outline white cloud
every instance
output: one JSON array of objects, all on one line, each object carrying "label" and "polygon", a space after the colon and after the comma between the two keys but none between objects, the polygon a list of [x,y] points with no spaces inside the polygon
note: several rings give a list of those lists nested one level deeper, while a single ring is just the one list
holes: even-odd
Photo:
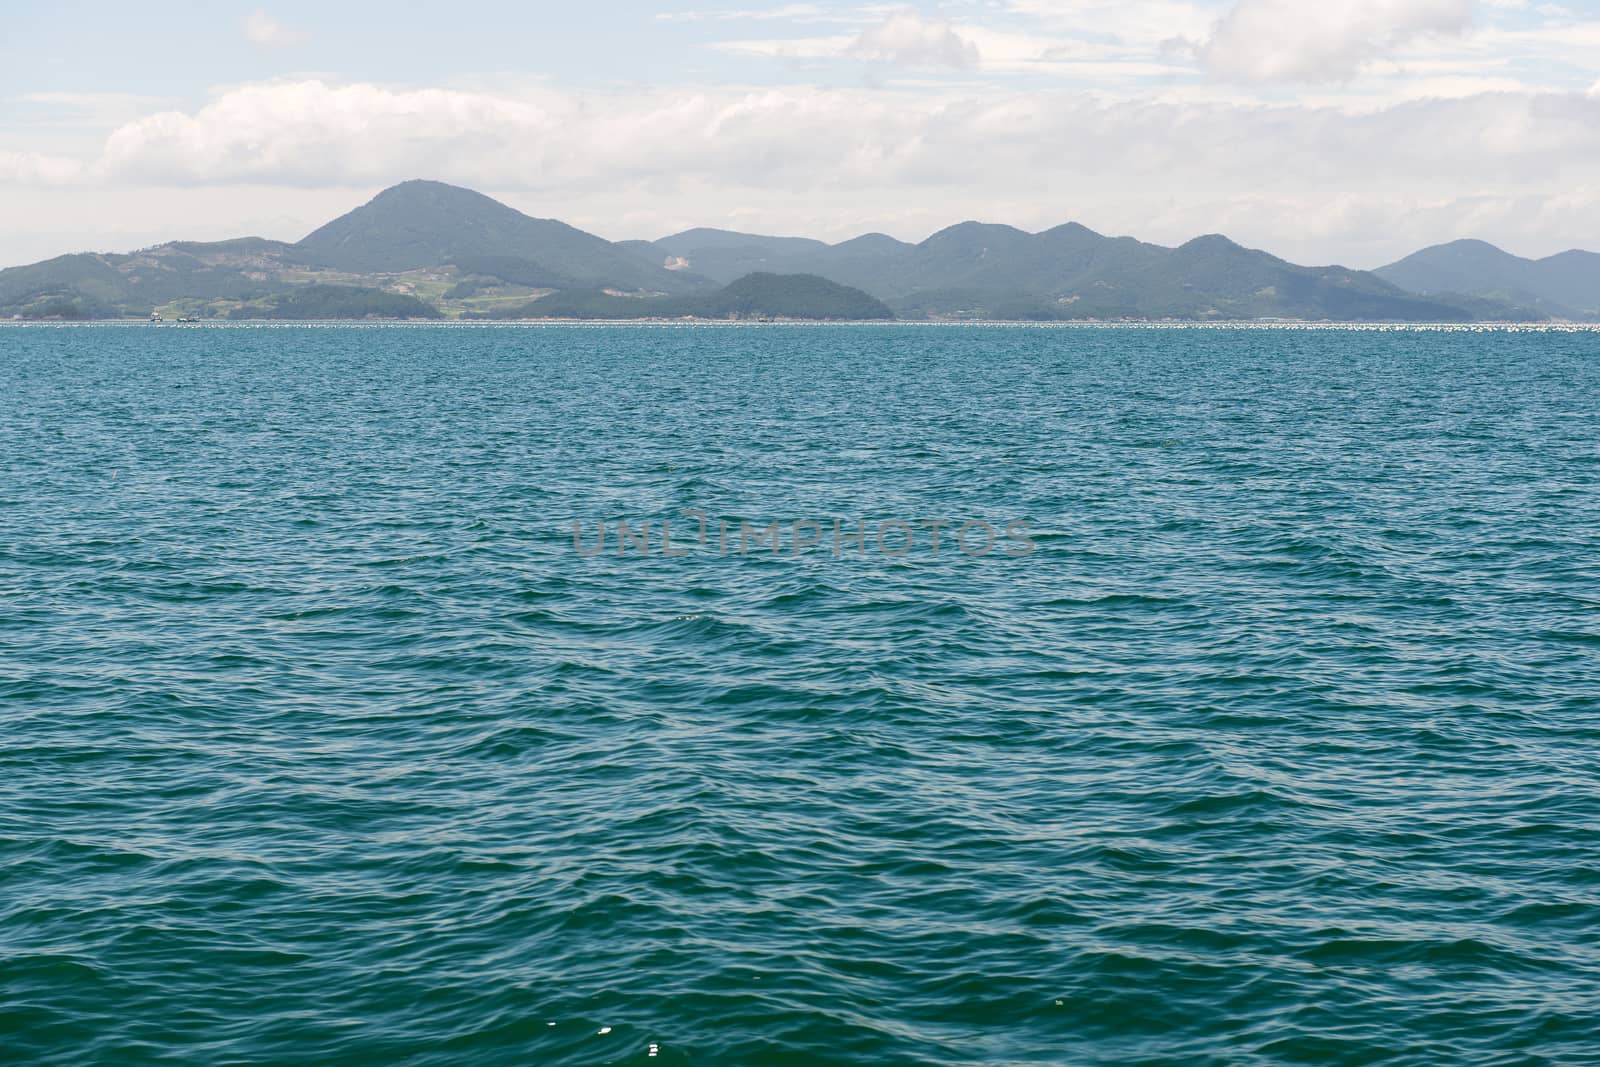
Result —
[{"label": "white cloud", "polygon": [[56,186],[73,184],[84,176],[85,168],[82,162],[73,158],[30,152],[0,151],[0,185],[45,186]]},{"label": "white cloud", "polygon": [[897,13],[880,24],[865,29],[849,46],[848,55],[906,66],[968,68],[975,66],[979,59],[978,49],[971,41],[964,37],[947,21],[925,19],[913,12]]},{"label": "white cloud", "polygon": [[1041,228],[1075,218],[1098,229],[1169,242],[1216,230],[1293,258],[1373,265],[1433,241],[1477,234],[1535,251],[1539,240],[1600,246],[1600,95],[1500,92],[1350,110],[1151,98],[1114,101],[1074,92],[791,88],[685,89],[587,95],[542,88],[489,92],[299,81],[236,87],[195,111],[163,111],[120,126],[92,159],[0,152],[0,179],[17,189],[91,184],[100,203],[131,189],[191,189],[225,208],[228,188],[257,212],[270,212],[275,199],[348,188],[352,204],[385,184],[428,176],[498,193],[531,213],[560,217],[614,237],[655,236],[687,223],[839,237],[875,228],[914,238],[966,216]]},{"label": "white cloud", "polygon": [[507,151],[522,165],[538,161],[546,146],[571,135],[557,126],[564,119],[578,120],[576,100],[551,94],[549,104],[485,93],[438,89],[398,91],[367,84],[335,86],[317,80],[241,86],[225,92],[193,114],[167,110],[117,128],[108,138],[95,169],[108,179],[155,183],[196,184],[256,181],[307,187],[386,180],[396,174],[441,170],[462,174]]},{"label": "white cloud", "polygon": [[1419,39],[1460,35],[1470,27],[1477,9],[1476,0],[1343,0],[1309,3],[1299,0],[1238,0],[1215,26],[1209,38],[1195,46],[1196,55],[1208,71],[1220,77],[1248,81],[1317,82],[1350,79],[1374,60],[1394,54],[1399,48]]},{"label": "white cloud", "polygon": [[301,31],[293,29],[280,22],[263,9],[257,9],[244,19],[243,26],[246,38],[257,46],[268,48],[279,48],[296,46],[305,43],[310,36]]},{"label": "white cloud", "polygon": [[[651,235],[698,223],[839,237],[874,228],[916,238],[961,216],[1041,228],[1073,217],[1097,228],[1172,242],[1214,229],[1295,258],[1373,264],[1438,239],[1477,234],[1531,253],[1578,243],[1600,248],[1600,90],[1593,58],[1600,46],[1600,19],[1591,6],[1512,0],[949,0],[938,4],[715,0],[727,9],[657,17],[682,23],[671,34],[711,50],[694,56],[696,83],[586,94],[559,87],[558,75],[452,77],[450,89],[339,83],[334,77],[224,87],[195,107],[112,92],[14,94],[0,130],[0,249],[80,241],[84,234],[230,232],[254,218],[295,218],[269,235],[289,237],[394,181],[423,175],[481,188],[529,210],[619,237]],[[263,48],[307,42],[306,34],[273,18],[271,0],[237,27]],[[730,85],[746,69],[764,88]],[[731,54],[793,61],[741,64]]]},{"label": "white cloud", "polygon": [[851,9],[862,24],[853,29],[841,13],[817,19],[835,24],[806,36],[708,40],[704,46],[723,53],[781,59],[810,78],[855,77],[849,59],[905,59],[918,73],[877,74],[905,87],[912,79],[974,82],[973,67],[992,85],[1025,74],[1033,86],[1044,84],[1109,94],[1253,101],[1294,99],[1370,108],[1442,93],[1451,95],[1494,90],[1578,90],[1594,82],[1594,50],[1600,47],[1600,17],[1580,18],[1545,5],[1506,6],[1513,0],[1352,0],[1318,6],[1307,0],[983,0],[968,0],[944,19],[867,7]]}]

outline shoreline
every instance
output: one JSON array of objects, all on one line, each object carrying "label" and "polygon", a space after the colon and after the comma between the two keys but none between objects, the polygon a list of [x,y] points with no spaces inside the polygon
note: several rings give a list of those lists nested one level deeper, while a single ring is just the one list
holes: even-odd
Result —
[{"label": "shoreline", "polygon": [[1464,332],[1600,332],[1600,322],[1417,322],[1288,320],[1284,321],[1230,320],[1203,321],[1147,320],[1078,320],[1056,321],[1008,320],[820,320],[798,319],[750,320],[695,319],[507,319],[503,320],[345,319],[305,320],[284,319],[214,320],[154,323],[141,319],[0,319],[0,327],[23,328],[93,327],[190,329],[317,328],[569,328],[573,327],[718,328],[956,328],[1149,330],[1153,329],[1244,330],[1286,330]]}]

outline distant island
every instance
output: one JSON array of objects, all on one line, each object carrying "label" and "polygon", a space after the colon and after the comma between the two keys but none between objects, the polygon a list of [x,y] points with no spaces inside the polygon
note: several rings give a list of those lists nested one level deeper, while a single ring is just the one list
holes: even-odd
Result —
[{"label": "distant island", "polygon": [[914,245],[875,233],[838,243],[697,228],[656,241],[608,241],[555,220],[533,218],[472,190],[421,180],[401,183],[293,244],[251,237],[217,242],[178,241],[126,254],[75,254],[0,271],[0,319],[326,319],[878,320],[1475,322],[1486,321],[1600,320],[1600,255],[1576,251],[1537,261],[1520,259],[1479,241],[1430,248],[1377,271],[1300,266],[1213,234],[1173,248],[1099,234],[1073,222],[1033,234],[1007,226],[965,221]]}]

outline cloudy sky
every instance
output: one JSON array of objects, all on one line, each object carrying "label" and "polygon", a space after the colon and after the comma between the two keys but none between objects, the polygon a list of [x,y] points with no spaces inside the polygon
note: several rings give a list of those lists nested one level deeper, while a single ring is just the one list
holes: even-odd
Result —
[{"label": "cloudy sky", "polygon": [[1600,244],[1600,0],[962,0],[864,5],[748,0],[583,4],[481,0],[455,5],[363,1],[145,2],[7,4],[5,62],[0,65],[0,265],[24,262],[75,249],[124,250],[163,240],[256,234],[292,240],[393,182],[423,176],[474,186],[534,215],[558,217],[610,238],[655,237],[695,224],[840,239],[873,229],[915,240],[969,217],[1039,230],[1065,221],[1169,244],[1214,231],[1299,261],[1374,267],[1431,242],[1476,235],[1528,256]]}]

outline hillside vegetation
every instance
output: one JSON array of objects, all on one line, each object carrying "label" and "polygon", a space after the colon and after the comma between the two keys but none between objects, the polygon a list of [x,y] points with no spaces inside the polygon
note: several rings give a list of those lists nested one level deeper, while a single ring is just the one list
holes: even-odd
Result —
[{"label": "hillside vegetation", "polygon": [[369,288],[320,284],[313,284],[270,297],[258,304],[240,306],[230,311],[227,317],[232,320],[265,319],[306,320],[326,320],[376,318],[399,319],[436,319],[444,317],[438,309],[413,297]]},{"label": "hillside vegetation", "polygon": [[128,254],[78,253],[0,272],[0,318],[66,319],[163,316],[240,319],[269,317],[674,318],[1117,320],[1483,321],[1600,316],[1600,256],[1579,252],[1528,262],[1473,241],[1426,251],[1376,273],[1335,266],[1305,268],[1212,234],[1173,248],[1101,234],[1072,222],[1033,234],[1010,226],[965,221],[912,244],[875,232],[839,243],[699,228],[655,241],[611,242],[553,219],[534,218],[474,191],[431,181],[409,181],[393,187],[293,243],[249,237],[213,242],[178,241]]},{"label": "hillside vegetation", "polygon": [[859,290],[812,275],[780,275],[755,272],[713,293],[691,297],[628,297],[597,290],[565,290],[487,317],[518,319],[556,318],[613,320],[691,318],[714,319],[799,319],[829,321],[866,321],[894,319],[894,313],[888,306]]},{"label": "hillside vegetation", "polygon": [[1484,300],[1525,306],[1556,318],[1593,319],[1600,317],[1600,254],[1575,249],[1537,260],[1518,257],[1484,241],[1463,240],[1422,250],[1375,272],[1399,287],[1424,295],[1462,294]]}]

